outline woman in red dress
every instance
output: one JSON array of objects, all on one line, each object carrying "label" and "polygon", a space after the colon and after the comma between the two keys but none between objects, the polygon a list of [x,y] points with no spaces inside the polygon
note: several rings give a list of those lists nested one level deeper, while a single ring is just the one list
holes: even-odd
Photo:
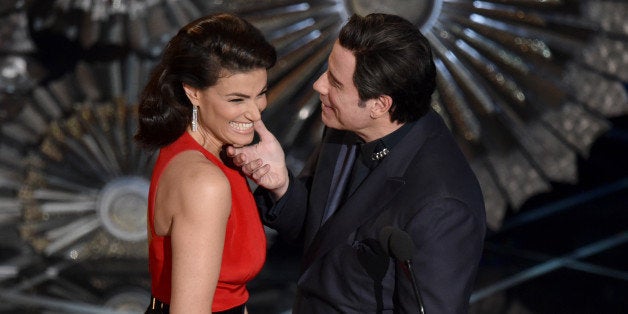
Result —
[{"label": "woman in red dress", "polygon": [[238,170],[227,165],[222,158],[224,145],[244,146],[252,142],[254,135],[254,123],[261,123],[261,112],[266,108],[267,70],[276,62],[276,52],[259,31],[248,22],[234,15],[221,13],[210,15],[196,20],[185,26],[170,40],[140,97],[138,116],[139,127],[134,139],[142,146],[150,150],[159,150],[159,155],[153,170],[149,195],[147,219],[152,298],[146,313],[246,313],[245,304],[249,296],[245,284],[256,276],[262,268],[266,255],[265,235],[251,191],[246,180]]}]

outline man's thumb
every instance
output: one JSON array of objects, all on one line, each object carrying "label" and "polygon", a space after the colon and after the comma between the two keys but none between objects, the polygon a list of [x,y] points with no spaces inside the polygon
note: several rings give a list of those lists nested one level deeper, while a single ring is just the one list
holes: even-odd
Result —
[{"label": "man's thumb", "polygon": [[275,138],[274,137],[272,133],[268,130],[262,120],[261,120],[254,122],[254,128],[255,130],[258,134],[261,141],[271,140]]}]

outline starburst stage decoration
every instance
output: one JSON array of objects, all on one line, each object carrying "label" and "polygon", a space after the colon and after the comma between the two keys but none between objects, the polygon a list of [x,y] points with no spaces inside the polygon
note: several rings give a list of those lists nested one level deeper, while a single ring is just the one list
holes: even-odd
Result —
[{"label": "starburst stage decoration", "polygon": [[74,265],[101,259],[145,259],[145,207],[150,158],[133,146],[134,112],[138,93],[167,41],[182,25],[204,14],[221,11],[236,12],[258,26],[278,50],[278,63],[269,73],[269,105],[262,117],[285,148],[289,166],[297,172],[318,142],[321,134],[320,99],[310,86],[325,69],[327,56],[342,24],[354,13],[386,12],[402,15],[415,23],[432,44],[438,72],[437,87],[432,104],[450,126],[480,181],[486,202],[489,227],[498,231],[507,214],[515,214],[530,196],[550,190],[553,183],[574,183],[578,181],[577,158],[587,158],[592,143],[611,126],[609,119],[628,112],[628,19],[628,3],[616,0],[449,0],[405,1],[398,0],[244,1],[158,0],[46,1],[8,1],[0,5],[0,83],[0,223],[16,227],[17,238],[26,243],[33,253],[16,250],[16,257],[2,264],[14,267],[8,278],[31,266],[24,256],[47,260],[65,260]]}]

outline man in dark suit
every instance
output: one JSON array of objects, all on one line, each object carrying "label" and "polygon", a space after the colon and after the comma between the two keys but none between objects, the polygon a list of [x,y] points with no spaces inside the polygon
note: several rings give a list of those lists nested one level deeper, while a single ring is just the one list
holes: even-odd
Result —
[{"label": "man in dark suit", "polygon": [[[329,57],[327,71],[313,84],[322,102],[322,119],[326,127],[320,148],[297,179],[288,171],[280,145],[261,123],[255,125],[261,141],[254,146],[227,149],[236,164],[260,186],[255,193],[263,220],[287,240],[303,244],[304,252],[293,313],[418,313],[422,307],[429,314],[466,313],[482,250],[485,230],[485,211],[480,187],[466,160],[440,116],[431,109],[430,100],[435,87],[436,72],[429,43],[411,23],[395,15],[372,14],[365,17],[354,15],[342,29]],[[405,245],[391,242],[390,229],[411,237],[411,247],[402,248],[406,257],[395,256],[394,247]],[[416,294],[410,275],[419,287]]]}]

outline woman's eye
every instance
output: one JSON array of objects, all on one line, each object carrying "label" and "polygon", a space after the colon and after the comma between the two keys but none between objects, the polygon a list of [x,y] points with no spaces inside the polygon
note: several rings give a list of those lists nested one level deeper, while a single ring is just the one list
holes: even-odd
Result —
[{"label": "woman's eye", "polygon": [[233,99],[230,99],[229,102],[241,102],[244,100],[241,98],[237,98]]}]

